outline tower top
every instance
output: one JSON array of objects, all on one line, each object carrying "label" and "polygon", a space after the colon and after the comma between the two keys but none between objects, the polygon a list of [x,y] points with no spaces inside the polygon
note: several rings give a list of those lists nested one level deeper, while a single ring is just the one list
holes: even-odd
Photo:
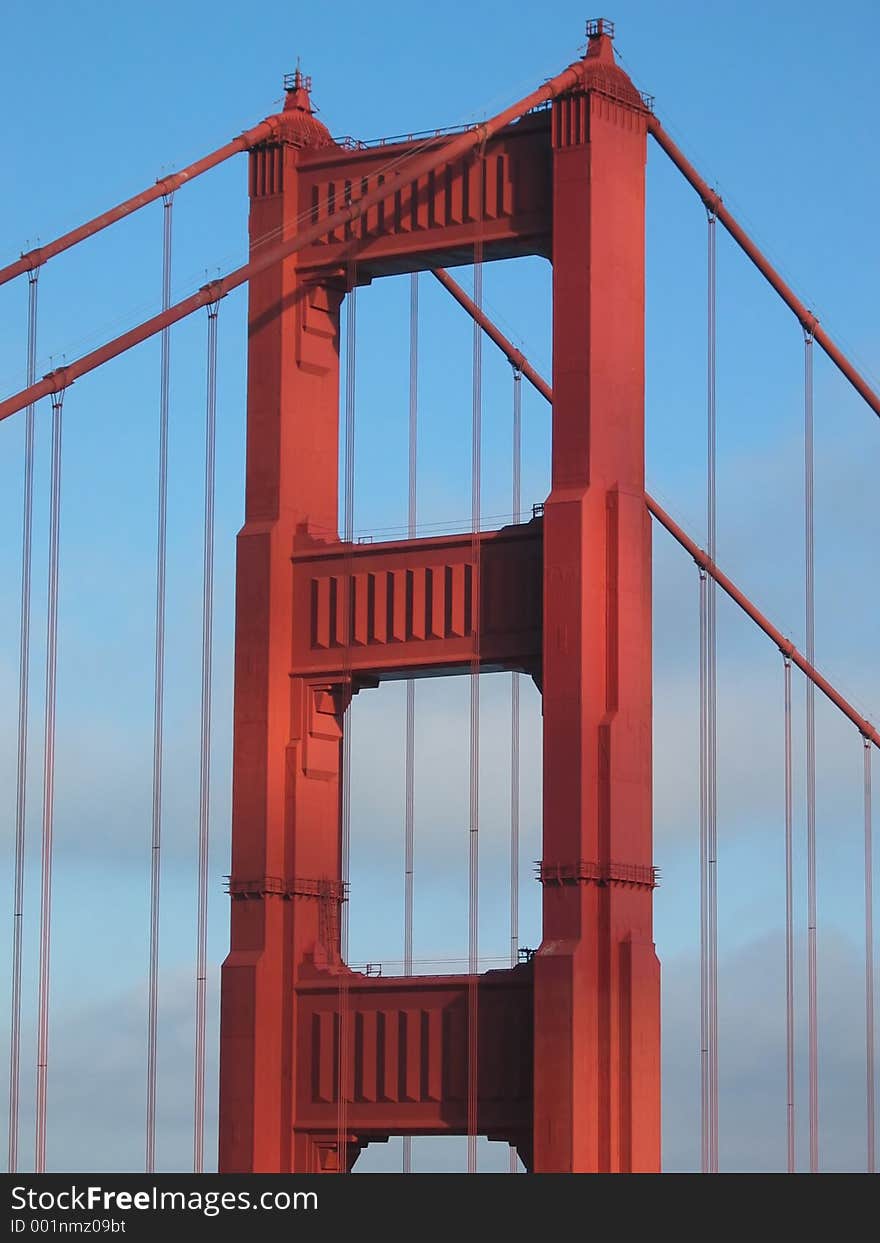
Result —
[{"label": "tower top", "polygon": [[295,72],[284,75],[284,87],[286,94],[283,111],[284,121],[283,135],[286,140],[297,146],[323,146],[329,144],[332,140],[328,130],[315,115],[316,111],[311,102],[310,95],[312,84],[312,78],[303,74],[298,58]]},{"label": "tower top", "polygon": [[587,21],[586,28],[588,43],[584,60],[585,69],[583,87],[587,90],[592,89],[640,110],[651,110],[650,98],[642,96],[627,74],[616,62],[613,45],[614,23],[605,17]]},{"label": "tower top", "polygon": [[297,65],[294,73],[284,74],[284,88],[286,93],[285,106],[285,111],[299,109],[310,114],[314,112],[310,100],[310,93],[312,86],[312,80],[310,76],[305,76],[302,72],[299,58],[297,58]]}]

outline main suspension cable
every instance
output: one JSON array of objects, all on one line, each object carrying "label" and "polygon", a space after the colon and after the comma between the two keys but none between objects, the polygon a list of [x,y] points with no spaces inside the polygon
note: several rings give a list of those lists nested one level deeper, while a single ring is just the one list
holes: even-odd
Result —
[{"label": "main suspension cable", "polygon": [[[848,720],[857,726],[867,746],[880,748],[880,732],[817,670],[813,659],[805,659],[795,646],[770,622],[718,566],[647,492],[645,500],[649,512],[693,558],[703,575],[710,576],[780,650],[789,668],[794,663],[806,677],[810,688],[818,688]],[[708,1014],[703,1002],[707,995],[705,939],[707,886],[703,881],[707,823],[706,790],[707,784],[706,711],[706,609],[705,586],[701,585],[700,677],[701,861],[701,1112],[701,1169],[708,1168]],[[790,676],[787,672],[787,742],[788,763],[786,810],[787,836],[786,850],[787,924],[787,1091],[789,1167],[794,1168],[794,1125],[793,892],[791,860]],[[544,398],[552,403],[552,389],[523,356],[447,273],[439,269],[433,273]],[[807,336],[807,457],[808,468],[812,461],[812,369]],[[873,976],[866,998],[866,1024],[871,1031],[867,1051],[868,1072],[873,1086]],[[866,926],[866,972],[873,972],[873,929]],[[871,1106],[868,1137],[869,1151],[873,1151],[874,1110]],[[808,493],[812,503],[812,470],[807,469]],[[866,896],[866,912],[872,912],[872,894]],[[866,887],[871,886],[872,874],[866,865]],[[865,797],[870,800],[870,769]],[[870,834],[866,841],[866,850],[871,850]],[[813,638],[810,624],[807,638]],[[810,547],[812,531],[808,523]],[[812,573],[807,576],[812,587]]]},{"label": "main suspension cable", "polygon": [[46,1158],[48,1058],[49,1046],[51,921],[54,805],[56,697],[60,536],[61,469],[62,463],[62,413],[64,394],[63,390],[53,397],[48,580],[43,789],[38,1024],[37,1072],[36,1083],[35,1172],[44,1173]]},{"label": "main suspension cable", "polygon": [[[154,1172],[155,1164],[159,959],[160,880],[162,789],[166,560],[168,427],[170,387],[170,328],[165,328],[160,337],[160,377],[156,571],[153,749],[152,820],[150,879],[150,913],[146,1132],[145,1171]],[[173,193],[163,197],[162,306],[166,310],[171,300],[171,258]]]},{"label": "main suspension cable", "polygon": [[866,1092],[867,1130],[866,1139],[867,1173],[876,1173],[875,1132],[875,1035],[874,982],[873,907],[872,793],[871,742],[865,737],[863,741],[864,763],[864,874],[865,896],[865,938]]},{"label": "main suspension cable", "polygon": [[[818,1029],[816,819],[815,690],[811,681],[806,685],[806,762],[805,766],[808,912],[808,1058],[809,1166],[811,1174],[819,1171],[818,1081]],[[804,330],[804,420],[805,608],[806,656],[811,665],[815,661],[814,461],[813,378],[813,338],[811,332]]]},{"label": "main suspension cable", "polygon": [[[415,679],[409,678],[406,684],[405,769],[405,864],[404,887],[404,975],[412,975],[413,961],[414,823],[415,713]],[[419,273],[413,272],[410,278],[409,420],[408,461],[408,539],[415,539],[417,530],[417,458],[418,436],[418,347]],[[410,1173],[412,1169],[412,1136],[404,1136],[403,1141],[403,1173]]]},{"label": "main suspension cable", "polygon": [[199,804],[196,1009],[193,1158],[194,1172],[202,1172],[204,1163],[207,946],[208,865],[209,853],[211,726],[213,626],[214,526],[218,303],[208,306],[205,480],[203,558],[201,717]]},{"label": "main suspension cable", "polygon": [[394,176],[349,200],[328,216],[265,249],[259,257],[231,271],[136,327],[0,402],[0,421],[41,397],[68,386],[81,376],[191,314],[198,308],[220,300],[242,284],[331,233],[339,227],[353,224],[371,208],[395,194],[407,182],[412,184],[441,165],[450,164],[485,144],[513,121],[580,84],[584,74],[583,63],[579,60],[545,82],[531,93],[478,125],[441,142],[413,159],[401,159]]},{"label": "main suspension cable", "polygon": [[[35,409],[31,404],[26,411],[25,426],[20,625],[19,682],[14,869],[12,979],[9,1079],[8,1170],[15,1173],[18,1163],[20,1078],[21,1000],[24,877],[26,846],[27,763],[28,741],[33,503]],[[37,304],[39,267],[28,272],[27,358],[28,385],[36,379]]]},{"label": "main suspension cable", "polygon": [[[834,686],[814,665],[807,661],[793,643],[782,634],[705,552],[675,521],[651,495],[645,492],[646,508],[673,538],[759,628],[783,654],[789,656],[793,663],[876,748],[880,749],[880,732],[847,701]],[[513,365],[520,368],[523,375],[548,402],[553,402],[553,390],[504,335],[476,307],[447,273],[439,270],[433,273],[473,317],[478,319],[483,330],[502,351]]]},{"label": "main suspension cable", "polygon": [[785,901],[786,1057],[786,1113],[787,1167],[788,1173],[794,1173],[796,1165],[795,1132],[795,1012],[794,989],[794,897],[793,874],[793,801],[791,660],[786,654],[784,661],[784,818]]},{"label": "main suspension cable", "polygon": [[875,392],[867,381],[821,327],[815,315],[801,302],[724,205],[719,195],[705,181],[664,130],[658,118],[652,114],[647,117],[648,131],[695,190],[707,208],[717,216],[724,228],[795,315],[805,331],[813,335],[825,353],[876,414],[880,416],[880,393]]}]

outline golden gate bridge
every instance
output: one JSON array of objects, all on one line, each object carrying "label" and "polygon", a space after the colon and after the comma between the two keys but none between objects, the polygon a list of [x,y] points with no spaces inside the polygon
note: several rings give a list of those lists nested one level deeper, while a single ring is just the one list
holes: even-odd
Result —
[{"label": "golden gate bridge", "polygon": [[[466,1136],[468,1170],[477,1171],[479,1136],[508,1144],[511,1172],[623,1172],[661,1169],[660,970],[651,926],[657,875],[652,844],[652,523],[693,560],[698,621],[699,770],[700,1160],[704,1172],[719,1171],[718,601],[728,598],[779,653],[781,848],[784,873],[785,1162],[798,1169],[796,1117],[807,1116],[807,1168],[820,1169],[816,691],[847,722],[860,753],[864,865],[859,893],[864,931],[864,1112],[865,1168],[876,1169],[871,764],[880,733],[815,655],[814,356],[821,351],[861,398],[866,419],[880,413],[878,394],[669,135],[657,110],[616,61],[610,21],[588,22],[585,55],[479,125],[370,142],[334,138],[314,113],[310,82],[299,69],[285,81],[284,109],[181,171],[0,269],[26,289],[27,384],[0,402],[0,418],[23,423],[21,596],[12,905],[8,1168],[23,1169],[21,1080],[35,1070],[34,1170],[45,1170],[51,1118],[51,1031],[55,757],[64,451],[87,376],[155,337],[159,354],[151,822],[143,1167],[156,1169],[166,654],[171,329],[199,312],[206,318],[197,843],[193,1170],[214,1164],[205,1146],[207,1075],[218,318],[226,296],[248,286],[246,515],[237,550],[232,782],[231,941],[223,972],[220,1036],[219,1168],[223,1172],[349,1172],[367,1146],[403,1136],[401,1169],[411,1170],[413,1137]],[[804,645],[800,647],[726,570],[717,552],[717,240],[719,224],[788,310],[803,342]],[[706,209],[706,534],[689,532],[645,488],[645,166],[649,140],[668,158]],[[413,957],[418,867],[416,758],[422,678],[467,678],[468,809],[461,835],[468,862],[468,959],[456,973]],[[404,909],[401,962],[352,966],[349,928],[354,697],[394,680],[405,682],[405,731],[393,745],[402,757]],[[40,274],[63,253],[153,203],[162,210],[162,311],[41,377],[37,375]],[[356,530],[358,290],[394,276],[408,279],[407,524],[366,538]],[[448,294],[471,325],[470,521],[427,530],[419,522],[420,367],[427,347],[419,306],[429,281]],[[239,153],[249,158],[249,260],[176,302],[171,295],[174,196]],[[481,682],[492,672],[509,677],[509,962],[489,964],[481,950]],[[36,980],[24,976],[31,693],[35,434],[42,418],[51,422]],[[552,377],[544,376],[483,305],[484,265],[531,256],[552,262]],[[519,941],[521,697],[529,683],[540,692],[543,742],[540,945],[526,950]],[[494,348],[511,366],[510,514],[491,524],[484,508],[484,352]],[[550,489],[545,501],[523,505],[522,384],[545,400],[552,415]],[[802,831],[806,869],[806,979],[796,979],[797,833]],[[23,987],[36,986],[36,1066],[22,1063]],[[806,1092],[797,1092],[796,1028],[806,1000]],[[794,679],[804,680],[804,755],[795,757]],[[803,759],[803,825],[796,811],[795,774]],[[473,268],[470,294],[448,269]]]}]

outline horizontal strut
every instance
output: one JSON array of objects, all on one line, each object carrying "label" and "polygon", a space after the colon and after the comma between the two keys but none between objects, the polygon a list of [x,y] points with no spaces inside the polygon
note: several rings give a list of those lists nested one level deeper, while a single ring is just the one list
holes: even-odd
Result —
[{"label": "horizontal strut", "polygon": [[[880,749],[880,733],[867,719],[863,717],[766,617],[715,563],[647,492],[645,497],[648,510],[726,593],[832,703],[856,726],[864,738]],[[515,346],[479,309],[448,273],[441,269],[433,273],[483,328],[512,364],[552,405],[553,395],[552,388],[534,369]]]},{"label": "horizontal strut", "polygon": [[47,374],[43,379],[0,402],[0,421],[46,396],[65,389],[77,379],[183,319],[202,307],[218,301],[249,280],[302,250],[329,233],[360,218],[367,210],[391,197],[404,182],[416,181],[444,163],[451,162],[486,143],[492,136],[539,105],[575,87],[583,81],[584,65],[579,60],[526,96],[486,121],[439,144],[434,150],[400,164],[386,180],[313,226],[265,250],[261,256],[204,286],[200,290],[88,354]]},{"label": "horizontal strut", "polygon": [[656,116],[648,116],[648,131],[694,189],[708,209],[718,220],[796,316],[806,333],[816,341],[830,359],[879,417],[880,415],[880,397],[821,327],[817,318],[797,297],[766,257],[723,204],[721,197],[712,190],[665,131]]},{"label": "horizontal strut", "polygon": [[281,115],[273,115],[226,144],[175,173],[159,179],[154,185],[43,246],[34,248],[0,270],[0,285],[39,267],[50,259],[154,201],[172,193],[181,186],[235,155],[271,138],[280,127]]}]

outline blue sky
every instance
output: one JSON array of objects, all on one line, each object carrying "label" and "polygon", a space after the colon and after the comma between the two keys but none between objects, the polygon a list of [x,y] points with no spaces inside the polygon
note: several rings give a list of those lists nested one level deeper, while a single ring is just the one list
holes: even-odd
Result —
[{"label": "blue sky", "polygon": [[[330,132],[366,138],[476,120],[522,95],[577,56],[587,13],[565,0],[553,5],[383,5],[379,23],[360,5],[286,7],[267,18],[220,0],[213,5],[156,1],[148,12],[106,3],[8,5],[7,45],[21,50],[0,81],[8,185],[0,210],[4,258],[52,237],[224,142],[280,105],[282,76],[301,59]],[[141,1153],[149,813],[158,347],[153,342],[72,387],[65,404],[53,1053],[50,1087],[50,1165],[137,1168]],[[617,51],[639,87],[654,94],[659,118],[832,333],[869,375],[878,376],[875,74],[880,18],[873,3],[805,4],[617,4]],[[725,602],[719,604],[720,847],[722,1162],[770,1169],[784,1158],[781,1099],[781,673],[779,657]],[[802,643],[802,341],[798,326],[724,235],[719,237],[719,560],[788,634]],[[186,1168],[194,942],[205,320],[201,315],[174,330],[171,429],[168,696],[162,946],[163,1028],[159,1158],[167,1168]],[[671,1169],[697,1162],[697,573],[661,532],[655,537],[655,773],[658,948],[665,967],[666,1162]],[[700,204],[656,148],[648,158],[648,487],[698,539],[705,530],[705,216]],[[817,660],[868,715],[878,712],[875,480],[880,466],[880,427],[824,359],[817,357]],[[818,710],[823,1152],[829,1166],[856,1169],[861,1158],[859,738],[821,703]],[[466,685],[452,679],[420,685],[416,956],[466,953]],[[39,372],[72,358],[159,308],[161,211],[157,205],[50,264],[40,280]],[[354,705],[352,959],[394,961],[402,951],[402,789],[399,758],[377,773],[370,739],[393,752],[403,736],[403,692],[386,686]],[[234,539],[242,514],[245,296],[240,290],[221,307],[211,949],[215,967],[225,947]],[[407,282],[390,279],[359,294],[356,527],[367,532],[405,522]],[[469,515],[470,323],[428,277],[422,279],[420,522],[462,521]],[[174,295],[183,295],[246,257],[246,168],[239,158],[178,193],[174,204]],[[14,788],[22,419],[0,427],[0,836],[11,861]],[[488,677],[484,697],[481,935],[487,957],[506,952],[506,678]],[[36,952],[48,414],[39,410],[26,978],[33,983]],[[486,268],[486,306],[549,379],[549,266],[533,259]],[[485,345],[484,514],[509,514],[510,371]],[[540,936],[530,864],[540,850],[539,706],[531,687],[524,691],[523,943]],[[24,378],[25,286],[0,288],[0,391],[16,390]],[[547,491],[549,415],[538,396],[524,393],[524,505]],[[33,988],[27,998],[23,1098],[30,1109]],[[462,1159],[454,1148],[416,1148],[424,1169]],[[8,921],[0,929],[0,995],[8,996]],[[392,1144],[361,1159],[367,1169],[398,1160]],[[802,689],[796,686],[796,747],[802,752]],[[10,910],[10,870],[2,869],[0,910]],[[801,766],[797,759],[797,831],[802,839]],[[486,1169],[506,1156],[485,1150]]]}]

